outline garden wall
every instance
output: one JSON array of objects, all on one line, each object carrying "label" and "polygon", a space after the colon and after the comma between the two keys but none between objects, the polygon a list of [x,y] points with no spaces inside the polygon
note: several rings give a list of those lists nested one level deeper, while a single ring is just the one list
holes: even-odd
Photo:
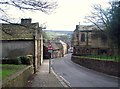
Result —
[{"label": "garden wall", "polygon": [[108,74],[115,76],[120,77],[120,70],[119,72],[120,66],[120,62],[108,61],[100,60],[96,60],[91,58],[87,59],[89,58],[82,58],[72,55],[72,56],[71,60],[76,63],[83,66],[94,70]]},{"label": "garden wall", "polygon": [[2,81],[2,85],[3,89],[6,87],[26,87],[28,79],[33,73],[33,66],[31,65],[27,67],[22,70],[7,78],[6,80]]}]

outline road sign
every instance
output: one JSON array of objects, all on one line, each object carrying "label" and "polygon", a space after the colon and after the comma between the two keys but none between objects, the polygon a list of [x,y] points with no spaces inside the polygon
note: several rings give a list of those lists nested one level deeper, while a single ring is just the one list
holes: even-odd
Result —
[{"label": "road sign", "polygon": [[54,51],[52,50],[48,50],[49,53],[52,53]]},{"label": "road sign", "polygon": [[53,50],[53,48],[52,47],[48,47],[48,50]]},{"label": "road sign", "polygon": [[48,48],[52,48],[52,45],[50,44],[49,43]]},{"label": "road sign", "polygon": [[52,53],[53,52],[53,48],[51,44],[49,44],[48,47],[48,52]]}]

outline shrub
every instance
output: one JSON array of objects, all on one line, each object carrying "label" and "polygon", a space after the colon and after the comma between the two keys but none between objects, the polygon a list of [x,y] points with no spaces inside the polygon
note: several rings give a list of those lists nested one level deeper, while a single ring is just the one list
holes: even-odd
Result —
[{"label": "shrub", "polygon": [[33,62],[33,56],[32,55],[28,55],[26,56],[28,60],[27,59],[27,64],[32,64]]},{"label": "shrub", "polygon": [[32,55],[26,55],[28,56],[23,56],[19,57],[21,60],[22,65],[23,64],[27,64],[28,65],[32,64],[32,58],[33,60]]},{"label": "shrub", "polygon": [[2,59],[2,64],[17,64],[15,65],[21,64],[21,60],[18,56],[16,59],[7,59],[9,58]]},{"label": "shrub", "polygon": [[31,55],[27,55],[25,56],[20,56],[15,59],[7,59],[9,58],[2,59],[2,64],[16,64],[16,65],[20,64],[24,64],[31,65],[33,62],[33,56]]},{"label": "shrub", "polygon": [[13,64],[18,64],[16,65],[21,64],[21,59],[19,57],[15,59],[13,59]]}]

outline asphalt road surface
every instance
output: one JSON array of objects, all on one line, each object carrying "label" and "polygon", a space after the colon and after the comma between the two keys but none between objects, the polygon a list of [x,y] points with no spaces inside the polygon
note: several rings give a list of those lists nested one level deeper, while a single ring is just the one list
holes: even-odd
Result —
[{"label": "asphalt road surface", "polygon": [[54,59],[52,61],[52,65],[53,69],[56,74],[64,79],[67,83],[68,84],[72,87],[119,87],[120,80],[117,79],[119,78],[112,76],[111,76],[98,72],[94,71],[79,65],[72,62],[71,59],[71,54],[67,54],[65,57]]}]

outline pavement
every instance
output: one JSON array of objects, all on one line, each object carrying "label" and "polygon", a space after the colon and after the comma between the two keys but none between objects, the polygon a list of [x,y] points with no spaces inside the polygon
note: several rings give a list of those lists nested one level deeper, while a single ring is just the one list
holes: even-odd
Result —
[{"label": "pavement", "polygon": [[37,74],[33,74],[30,79],[29,78],[28,85],[26,86],[31,87],[68,87],[64,82],[61,78],[60,80],[60,77],[56,75],[52,68],[51,69],[51,73],[49,73],[49,60],[44,60],[42,65],[40,67],[36,73]]}]

